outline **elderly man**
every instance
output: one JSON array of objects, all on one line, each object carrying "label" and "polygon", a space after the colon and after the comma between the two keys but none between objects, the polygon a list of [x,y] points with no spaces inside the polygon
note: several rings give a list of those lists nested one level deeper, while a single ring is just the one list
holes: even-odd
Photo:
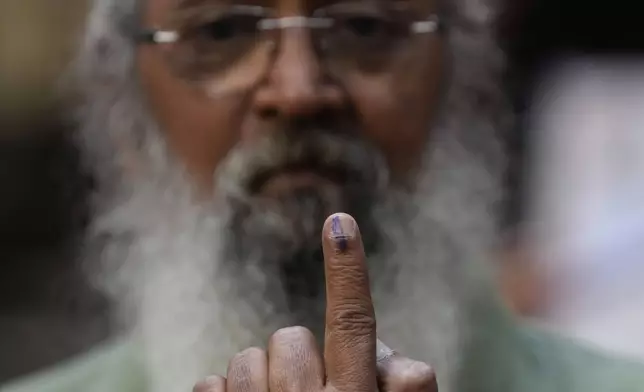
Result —
[{"label": "elderly man", "polygon": [[[279,369],[274,361],[251,369],[231,363],[232,379],[212,378],[196,390],[315,390],[301,380],[325,375],[351,381],[331,389],[356,391],[375,387],[374,364],[365,355],[376,354],[372,315],[350,307],[365,301],[365,265],[355,238],[323,258],[320,239],[324,218],[339,211],[350,212],[358,223],[367,257],[379,337],[403,354],[434,365],[441,391],[635,391],[644,388],[640,367],[625,360],[608,359],[553,336],[519,326],[499,305],[483,263],[499,232],[491,213],[502,195],[501,178],[505,163],[502,144],[511,120],[499,86],[503,59],[491,36],[497,5],[483,1],[338,1],[280,0],[271,3],[209,0],[95,0],[76,73],[81,91],[79,144],[97,184],[92,221],[82,259],[91,281],[109,297],[118,333],[102,345],[51,370],[3,387],[2,392],[147,391],[158,392],[190,390],[195,382],[211,373],[225,374],[229,360],[251,345],[263,347],[275,331],[291,325],[304,325],[327,347],[334,340],[339,352],[325,351],[323,365],[312,342]],[[339,316],[349,323],[367,320],[366,345],[338,343],[338,336],[356,327],[324,331],[325,295],[324,266],[334,265],[329,257],[345,250],[357,257],[342,270],[327,275],[328,294],[348,307]],[[260,376],[264,365],[291,381],[267,385]],[[394,385],[385,381],[380,387],[396,391],[431,387],[430,383]],[[400,380],[414,379],[405,368],[393,372]],[[333,287],[345,289],[341,302],[333,296]],[[290,329],[291,335],[308,336],[304,329]],[[363,279],[345,280],[358,269]],[[256,360],[264,352],[251,350]]]}]

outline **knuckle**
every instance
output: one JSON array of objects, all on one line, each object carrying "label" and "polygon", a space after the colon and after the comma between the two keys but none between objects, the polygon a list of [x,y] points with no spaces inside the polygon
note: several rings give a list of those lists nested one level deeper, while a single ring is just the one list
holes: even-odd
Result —
[{"label": "knuckle", "polygon": [[229,366],[238,365],[242,363],[246,363],[245,358],[243,351],[236,354],[231,358]]},{"label": "knuckle", "polygon": [[250,347],[238,353],[232,358],[230,362],[230,366],[247,366],[251,363],[261,360],[266,356],[265,352],[261,349],[256,347]]},{"label": "knuckle", "polygon": [[313,335],[311,331],[304,327],[300,326],[291,326],[293,327],[288,327],[277,330],[271,337],[270,340],[271,345],[288,343],[296,341],[301,341],[306,339],[310,339]]},{"label": "knuckle", "polygon": [[347,253],[341,249],[335,249],[335,252],[329,260],[328,267],[330,271],[336,274],[338,279],[341,279],[347,282],[362,281],[365,277],[365,273],[362,267],[358,262],[355,255],[351,253]]},{"label": "knuckle", "polygon": [[255,362],[263,359],[267,356],[264,350],[260,348],[256,347],[250,347],[241,352],[240,355],[244,357],[247,361],[251,362]]},{"label": "knuckle", "polygon": [[205,379],[197,383],[193,388],[193,392],[225,392],[225,379],[220,376],[210,376]]},{"label": "knuckle", "polygon": [[400,383],[405,386],[405,390],[412,391],[423,390],[421,391],[434,390],[432,389],[436,384],[436,374],[432,367],[423,362],[413,361],[408,366],[401,370],[400,379]]},{"label": "knuckle", "polygon": [[331,311],[333,316],[330,320],[329,325],[333,330],[338,331],[347,332],[356,335],[370,335],[376,328],[376,321],[373,312],[358,304],[347,304],[342,306],[338,306]]}]

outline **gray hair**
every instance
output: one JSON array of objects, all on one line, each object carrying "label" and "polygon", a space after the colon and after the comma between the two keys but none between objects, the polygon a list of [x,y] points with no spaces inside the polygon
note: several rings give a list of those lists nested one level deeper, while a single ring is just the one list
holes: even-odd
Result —
[{"label": "gray hair", "polygon": [[[153,156],[159,154],[163,147],[149,143],[155,138],[148,134],[156,128],[144,114],[148,113],[138,85],[135,66],[136,45],[132,38],[132,27],[137,26],[140,18],[141,0],[93,0],[82,45],[72,72],[81,103],[78,114],[84,126],[79,140],[88,168],[102,185],[109,185],[112,178],[122,176],[122,167],[128,165],[128,154],[152,145],[156,151],[145,151]],[[445,2],[444,13],[451,60],[450,67],[451,78],[444,112],[459,114],[443,120],[446,128],[457,130],[478,129],[460,138],[466,149],[481,155],[486,161],[504,155],[485,150],[500,148],[490,141],[499,139],[494,133],[508,129],[510,112],[502,88],[501,80],[505,62],[503,54],[496,42],[494,28],[500,6],[500,0],[453,0]],[[105,125],[106,114],[114,112],[141,124],[137,128]],[[485,162],[498,168],[502,161]]]}]

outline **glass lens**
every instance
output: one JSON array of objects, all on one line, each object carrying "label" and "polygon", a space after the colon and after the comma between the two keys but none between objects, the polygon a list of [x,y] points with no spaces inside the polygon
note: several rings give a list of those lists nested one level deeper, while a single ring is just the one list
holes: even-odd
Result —
[{"label": "glass lens", "polygon": [[356,4],[344,3],[331,6],[317,12],[316,16],[328,18],[333,20],[333,27],[327,30],[322,29],[315,31],[320,48],[332,69],[351,67],[362,70],[378,70],[386,66],[409,35],[409,19],[407,14],[397,9],[390,8],[374,3],[360,3]]},{"label": "glass lens", "polygon": [[180,77],[205,86],[210,94],[219,94],[248,87],[257,81],[266,70],[270,59],[270,43],[264,39],[265,34],[258,30],[258,25],[261,20],[269,16],[269,12],[263,7],[243,6],[214,7],[210,6],[192,10],[176,18],[175,25],[182,39],[172,49],[170,56],[173,67]]}]

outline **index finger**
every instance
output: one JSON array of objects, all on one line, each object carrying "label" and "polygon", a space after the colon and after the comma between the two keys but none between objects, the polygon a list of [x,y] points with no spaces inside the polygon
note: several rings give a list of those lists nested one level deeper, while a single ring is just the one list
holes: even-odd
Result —
[{"label": "index finger", "polygon": [[357,223],[349,214],[339,213],[327,218],[323,230],[323,244],[326,286],[326,300],[325,348],[324,353],[328,381],[339,390],[363,392],[373,392],[376,388],[376,326],[375,315],[370,293],[369,280],[364,251]]}]

